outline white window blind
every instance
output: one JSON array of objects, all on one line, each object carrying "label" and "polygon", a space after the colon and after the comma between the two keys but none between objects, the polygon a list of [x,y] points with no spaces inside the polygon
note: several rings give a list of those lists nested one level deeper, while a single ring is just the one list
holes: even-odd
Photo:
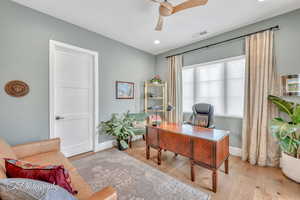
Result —
[{"label": "white window blind", "polygon": [[183,112],[192,112],[192,105],[199,103],[208,103],[214,105],[216,115],[230,116],[243,117],[244,87],[245,61],[245,57],[236,57],[210,63],[184,67],[182,72],[183,94]]}]

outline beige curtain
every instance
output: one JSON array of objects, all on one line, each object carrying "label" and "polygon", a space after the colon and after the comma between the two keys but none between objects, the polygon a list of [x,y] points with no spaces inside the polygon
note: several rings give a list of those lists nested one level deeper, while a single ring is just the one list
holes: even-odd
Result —
[{"label": "beige curtain", "polygon": [[169,122],[178,123],[182,122],[183,115],[182,110],[182,56],[180,55],[178,56],[173,56],[168,58],[168,103],[173,106],[174,106],[175,109],[167,114],[167,121]]},{"label": "beige curtain", "polygon": [[276,116],[278,116],[278,110],[269,102],[267,98],[269,94],[280,95],[280,83],[276,72],[274,48],[274,31],[267,31],[247,37],[246,40],[246,67],[245,90],[245,104],[243,124],[242,147],[242,159],[246,161],[247,159],[252,165],[269,166],[277,166],[279,162],[279,148],[271,134],[268,132],[269,128],[268,128],[270,120]]}]

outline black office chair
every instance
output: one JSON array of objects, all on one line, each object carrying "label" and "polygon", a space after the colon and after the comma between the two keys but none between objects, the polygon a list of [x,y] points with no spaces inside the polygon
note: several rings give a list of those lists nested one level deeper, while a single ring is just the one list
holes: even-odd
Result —
[{"label": "black office chair", "polygon": [[213,105],[205,103],[199,103],[192,106],[193,113],[188,122],[190,124],[196,126],[200,126],[206,128],[215,128],[214,123],[214,109]]}]

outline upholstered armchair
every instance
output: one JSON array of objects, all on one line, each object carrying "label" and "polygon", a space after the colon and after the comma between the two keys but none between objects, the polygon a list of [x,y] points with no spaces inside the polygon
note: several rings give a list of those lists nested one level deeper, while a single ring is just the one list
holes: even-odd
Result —
[{"label": "upholstered armchair", "polygon": [[195,104],[192,108],[193,112],[192,116],[190,118],[187,123],[192,125],[199,126],[207,128],[215,128],[214,123],[214,109],[213,105],[205,103],[200,103],[199,104]]},{"label": "upholstered armchair", "polygon": [[[133,118],[134,118],[133,126],[135,135],[142,135],[144,140],[145,140],[145,136],[144,136],[146,132],[146,128],[148,115],[147,113],[129,113],[129,116]],[[129,138],[129,146],[131,149],[132,143],[132,138]]]}]

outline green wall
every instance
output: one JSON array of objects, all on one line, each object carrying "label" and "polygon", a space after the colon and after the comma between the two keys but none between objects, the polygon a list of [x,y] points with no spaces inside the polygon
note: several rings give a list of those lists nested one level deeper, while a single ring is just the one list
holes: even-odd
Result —
[{"label": "green wall", "polygon": [[[165,53],[161,54],[156,57],[156,73],[165,78],[167,77],[167,63],[165,56],[200,47],[217,42],[229,39],[234,37],[253,32],[273,26],[278,25],[280,26],[280,30],[275,33],[275,49],[277,61],[277,69],[280,74],[300,74],[300,9],[299,9],[292,12],[266,20],[225,33],[190,45],[169,51]],[[185,54],[183,58],[185,66],[194,64],[203,63],[211,61],[244,54],[244,40],[242,39],[217,46]],[[221,117],[216,117],[215,123],[217,128],[230,130],[231,132],[230,142],[231,146],[241,147],[242,119]],[[300,102],[300,97],[288,98],[294,101]]]},{"label": "green wall", "polygon": [[[143,81],[153,76],[155,68],[155,56],[125,45],[100,35],[33,10],[7,0],[1,0],[0,3],[0,112],[0,137],[4,138],[12,145],[27,142],[40,140],[49,138],[49,89],[48,79],[49,55],[49,40],[52,39],[99,52],[99,77],[100,81],[99,92],[100,98],[99,106],[100,120],[105,120],[113,113],[117,113],[124,112],[128,110],[135,112],[141,111],[143,107]],[[30,94],[23,98],[14,98],[9,96],[4,92],[3,88],[6,82],[12,80],[22,80],[28,83],[30,87]],[[115,100],[115,80],[136,82],[136,96],[135,100]],[[108,139],[102,137],[102,141]]]}]

